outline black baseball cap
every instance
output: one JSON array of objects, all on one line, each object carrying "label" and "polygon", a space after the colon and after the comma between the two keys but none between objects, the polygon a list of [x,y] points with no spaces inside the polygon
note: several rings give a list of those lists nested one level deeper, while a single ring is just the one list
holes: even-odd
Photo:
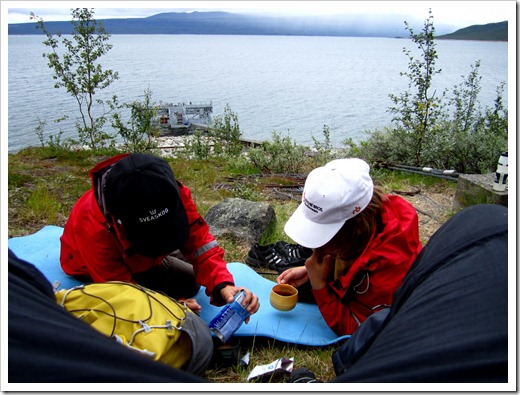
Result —
[{"label": "black baseball cap", "polygon": [[161,158],[148,154],[137,153],[128,155],[114,164],[107,175],[103,190],[107,210],[123,228],[125,234],[135,252],[150,257],[156,257],[168,254],[182,246],[188,240],[189,230],[187,216],[180,197],[179,187],[169,164]]}]

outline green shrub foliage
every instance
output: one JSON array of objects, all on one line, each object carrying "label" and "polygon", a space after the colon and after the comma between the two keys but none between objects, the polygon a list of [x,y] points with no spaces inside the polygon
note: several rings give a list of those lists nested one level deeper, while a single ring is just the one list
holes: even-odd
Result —
[{"label": "green shrub foliage", "polygon": [[105,114],[96,115],[95,109],[97,104],[102,110],[102,102],[94,98],[98,91],[108,87],[114,80],[118,79],[118,73],[108,69],[104,70],[99,62],[100,58],[109,52],[112,47],[108,42],[110,36],[106,31],[101,23],[94,20],[94,9],[81,8],[71,9],[73,32],[72,39],[64,38],[60,33],[54,34],[46,29],[43,19],[31,12],[31,19],[37,20],[37,26],[48,38],[42,43],[51,50],[43,55],[48,61],[48,66],[54,71],[55,88],[64,88],[76,100],[80,116],[76,126],[80,143],[92,148],[99,148],[111,145],[114,137],[103,131],[106,120]]},{"label": "green shrub foliage", "polygon": [[304,168],[305,162],[305,147],[297,145],[295,141],[291,139],[289,135],[283,136],[279,131],[272,131],[272,141],[265,141],[258,147],[249,149],[249,157],[254,166],[264,173],[298,173]]},{"label": "green shrub foliage", "polygon": [[[153,138],[159,135],[159,127],[157,123],[157,108],[152,101],[152,93],[150,89],[144,90],[144,100],[136,100],[132,102],[120,104],[115,96],[108,104],[113,112],[111,119],[112,126],[124,140],[121,149],[131,152],[144,152],[157,147],[157,143]],[[124,116],[118,111],[127,109],[129,119],[125,121]]]},{"label": "green shrub foliage", "polygon": [[351,138],[344,141],[347,155],[361,157],[373,163],[400,164],[420,167],[425,166],[443,169],[452,169],[462,173],[485,173],[494,171],[501,152],[508,149],[508,112],[503,103],[504,83],[497,87],[496,97],[493,108],[482,109],[478,101],[481,77],[479,73],[480,61],[474,62],[467,77],[450,91],[446,90],[438,97],[432,88],[433,78],[442,72],[435,68],[436,53],[432,11],[425,22],[423,32],[416,34],[405,21],[413,43],[418,46],[420,57],[414,56],[408,49],[403,50],[409,60],[408,71],[400,74],[409,78],[408,90],[398,95],[390,94],[393,105],[387,110],[393,114],[392,126],[367,132],[369,137],[357,145]]},{"label": "green shrub foliage", "polygon": [[238,115],[232,111],[229,105],[226,105],[222,116],[216,116],[210,129],[209,130],[208,135],[213,139],[213,154],[217,156],[231,156],[231,157],[239,155],[242,151],[243,146],[241,142],[242,133],[241,133],[238,121]]}]

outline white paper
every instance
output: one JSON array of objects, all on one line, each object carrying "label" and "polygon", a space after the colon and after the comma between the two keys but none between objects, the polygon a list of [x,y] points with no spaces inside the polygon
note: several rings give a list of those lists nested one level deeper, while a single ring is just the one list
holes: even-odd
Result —
[{"label": "white paper", "polygon": [[281,358],[269,364],[265,365],[258,365],[252,370],[247,378],[247,380],[258,377],[266,375],[270,375],[278,371],[284,371],[289,373],[292,372],[294,363],[294,358]]}]

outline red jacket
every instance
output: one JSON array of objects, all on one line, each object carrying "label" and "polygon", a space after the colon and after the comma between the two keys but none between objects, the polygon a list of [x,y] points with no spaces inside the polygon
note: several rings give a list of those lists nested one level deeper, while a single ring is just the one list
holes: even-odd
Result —
[{"label": "red jacket", "polygon": [[320,290],[313,290],[317,303],[324,318],[330,328],[339,336],[343,335],[352,334],[367,317],[380,309],[391,305],[393,296],[416,257],[422,249],[422,245],[419,239],[418,222],[418,217],[414,207],[405,200],[397,196],[389,195],[383,206],[382,220],[384,227],[381,232],[372,236],[364,251],[359,258],[355,260],[346,273]]},{"label": "red jacket", "polygon": [[[145,271],[156,265],[160,265],[165,256],[151,258],[136,254],[127,256],[126,251],[130,246],[129,242],[121,236],[117,224],[112,223],[103,215],[96,199],[94,190],[96,174],[128,154],[123,154],[111,158],[95,166],[89,173],[92,183],[92,188],[79,199],[73,208],[66,224],[61,239],[61,249],[60,260],[63,270],[70,275],[88,276],[95,282],[102,282],[114,280],[134,282],[132,274]],[[181,199],[184,205],[190,226],[190,235],[187,242],[180,248],[182,255],[193,264],[197,283],[206,287],[207,296],[212,296],[215,286],[224,283],[234,285],[232,276],[227,269],[224,259],[224,251],[217,243],[206,222],[198,212],[189,189],[178,181]]]}]

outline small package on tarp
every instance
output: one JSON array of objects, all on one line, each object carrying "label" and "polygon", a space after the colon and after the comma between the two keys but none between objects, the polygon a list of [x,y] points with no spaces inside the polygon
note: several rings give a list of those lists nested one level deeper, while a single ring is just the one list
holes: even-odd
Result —
[{"label": "small package on tarp", "polygon": [[250,373],[247,378],[247,380],[251,380],[257,378],[263,378],[266,376],[270,376],[276,373],[281,373],[283,374],[292,372],[294,363],[294,358],[285,358],[283,357],[269,364],[265,365],[259,365],[254,368]]}]

